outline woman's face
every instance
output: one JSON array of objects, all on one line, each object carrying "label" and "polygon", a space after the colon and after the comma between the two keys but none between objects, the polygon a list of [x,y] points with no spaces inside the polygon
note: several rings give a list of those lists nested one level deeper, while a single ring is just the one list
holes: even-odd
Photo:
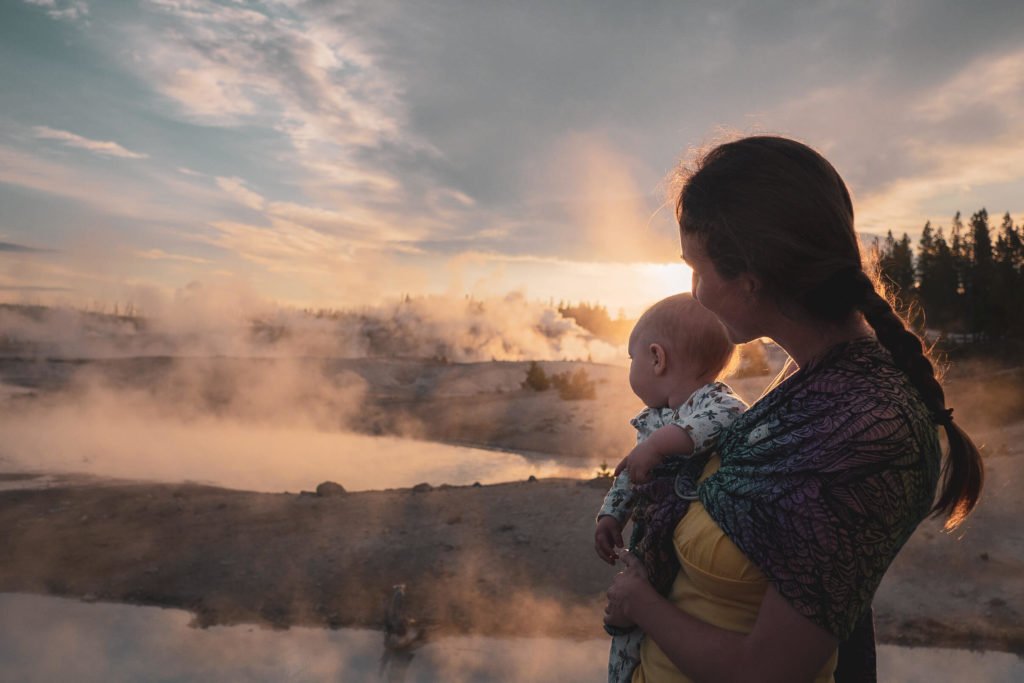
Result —
[{"label": "woman's face", "polygon": [[745,274],[729,279],[722,276],[709,258],[700,239],[686,234],[681,234],[682,258],[692,269],[692,293],[695,299],[718,317],[725,326],[733,343],[745,343],[760,337],[758,308],[753,278]]}]

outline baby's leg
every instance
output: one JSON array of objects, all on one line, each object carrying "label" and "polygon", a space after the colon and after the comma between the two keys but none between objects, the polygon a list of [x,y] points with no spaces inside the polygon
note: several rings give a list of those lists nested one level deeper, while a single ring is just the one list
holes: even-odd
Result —
[{"label": "baby's leg", "polygon": [[644,634],[639,628],[635,628],[629,632],[614,636],[612,640],[609,659],[608,676],[608,683],[630,683],[634,671],[640,662],[640,648]]}]

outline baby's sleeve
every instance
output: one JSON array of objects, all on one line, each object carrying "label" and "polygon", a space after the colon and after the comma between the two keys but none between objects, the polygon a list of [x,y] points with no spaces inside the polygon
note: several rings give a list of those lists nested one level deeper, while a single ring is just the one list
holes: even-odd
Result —
[{"label": "baby's sleeve", "polygon": [[717,385],[699,394],[678,410],[670,422],[688,433],[694,444],[693,454],[698,454],[714,447],[719,436],[747,409],[747,405],[725,385]]},{"label": "baby's sleeve", "polygon": [[633,497],[633,493],[627,472],[623,470],[614,480],[607,494],[597,515],[597,519],[609,515],[614,517],[621,525],[625,525],[631,516]]}]

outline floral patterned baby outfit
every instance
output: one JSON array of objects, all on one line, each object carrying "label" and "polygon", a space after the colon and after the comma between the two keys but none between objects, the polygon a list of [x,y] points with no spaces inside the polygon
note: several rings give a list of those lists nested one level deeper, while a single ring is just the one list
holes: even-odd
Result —
[{"label": "floral patterned baby outfit", "polygon": [[[632,485],[625,470],[617,476],[603,502],[597,518],[610,514],[623,526],[632,518],[634,528],[628,548],[643,564],[654,587],[663,595],[667,593],[680,568],[672,544],[672,531],[696,496],[697,483],[706,463],[720,436],[746,409],[747,405],[723,382],[713,382],[700,388],[679,408],[646,408],[630,421],[637,431],[637,444],[641,443],[661,427],[672,424],[688,432],[694,444],[694,452],[668,458],[653,470],[649,481],[641,485]],[[639,664],[639,654],[643,633],[637,628],[620,628],[605,625],[605,630],[613,636],[609,661],[609,683],[624,683],[631,680],[633,669]]]}]

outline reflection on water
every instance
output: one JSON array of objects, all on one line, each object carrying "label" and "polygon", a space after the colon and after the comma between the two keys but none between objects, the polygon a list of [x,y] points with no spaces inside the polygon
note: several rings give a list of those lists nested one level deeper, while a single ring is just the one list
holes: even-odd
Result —
[{"label": "reflection on water", "polygon": [[[273,631],[251,626],[217,627],[201,630],[188,627],[190,616],[182,611],[103,604],[88,604],[64,599],[16,594],[0,594],[0,679],[25,682],[76,681],[288,681],[378,681],[383,636],[377,631],[350,629],[334,631],[307,628]],[[554,682],[599,681],[605,678],[607,640],[576,641],[550,638],[500,639],[476,636],[443,638],[417,650],[405,675],[408,683],[443,681],[466,683],[493,681]],[[1008,683],[1024,680],[1024,660],[1010,654],[883,646],[879,650],[879,680],[908,683],[963,680]]]},{"label": "reflection on water", "polygon": [[321,481],[333,479],[350,491],[405,487],[421,483],[461,485],[523,480],[529,477],[593,477],[594,468],[566,466],[554,460],[529,459],[519,454],[395,438],[320,431],[295,427],[208,421],[184,422],[154,418],[139,420],[128,416],[114,429],[109,423],[97,424],[86,416],[66,415],[60,420],[60,429],[45,429],[31,422],[0,417],[0,429],[5,437],[0,450],[1,469],[83,473],[100,476],[165,481],[190,480],[238,489],[272,492],[312,489]]}]

